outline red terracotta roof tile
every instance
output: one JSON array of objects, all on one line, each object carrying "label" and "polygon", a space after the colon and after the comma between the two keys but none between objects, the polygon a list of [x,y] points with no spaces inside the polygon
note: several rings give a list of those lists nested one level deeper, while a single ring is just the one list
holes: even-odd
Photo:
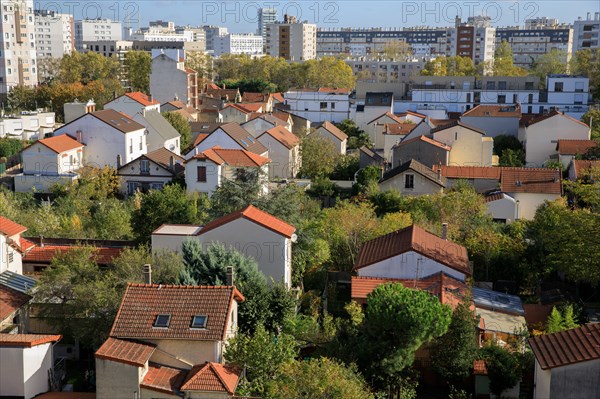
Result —
[{"label": "red terracotta roof tile", "polygon": [[526,168],[511,168],[507,167],[502,169],[501,178],[501,191],[509,193],[533,193],[556,194],[560,195],[562,193],[561,178],[560,170],[554,169]]},{"label": "red terracotta roof tile", "polygon": [[534,354],[541,368],[545,370],[566,365],[600,359],[600,323],[591,323],[580,327],[556,333],[543,335],[535,337],[529,339],[529,343]]},{"label": "red terracotta roof tile", "polygon": [[463,117],[504,117],[521,118],[521,107],[519,104],[513,105],[492,105],[480,104],[462,114]]},{"label": "red terracotta roof tile", "polygon": [[384,117],[387,117],[391,119],[397,123],[400,124],[404,123],[403,119],[397,115],[396,115],[391,112],[388,111],[378,116],[366,124],[369,125]]},{"label": "red terracotta roof tile", "polygon": [[25,294],[15,290],[9,287],[0,284],[0,322],[7,318],[31,300],[31,296]]},{"label": "red terracotta roof tile", "polygon": [[433,165],[433,170],[436,171],[441,167],[442,176],[447,178],[464,179],[485,179],[500,180],[502,168],[498,167],[488,167],[466,166],[459,166]]},{"label": "red terracotta roof tile", "polygon": [[75,149],[84,147],[84,145],[69,136],[65,134],[39,140],[32,144],[39,143],[47,147],[51,150],[58,154],[67,151]]},{"label": "red terracotta roof tile", "polygon": [[384,129],[383,134],[392,135],[406,135],[416,128],[418,125],[414,123],[401,123],[399,124],[384,124]]},{"label": "red terracotta roof tile", "polygon": [[567,140],[559,139],[556,148],[559,154],[564,155],[569,155],[584,154],[590,149],[600,145],[600,142],[592,140]]},{"label": "red terracotta roof tile", "polygon": [[413,225],[405,228],[368,241],[361,246],[357,260],[354,266],[354,271],[370,265],[402,254],[409,251],[414,251],[467,275],[471,274],[466,248],[460,245],[441,238],[415,225]]},{"label": "red terracotta roof tile", "polygon": [[276,118],[282,121],[287,124],[289,122],[290,114],[286,112],[280,111],[278,112],[272,112],[271,115]]},{"label": "red terracotta roof tile", "polygon": [[155,345],[135,341],[118,339],[109,337],[98,350],[95,354],[95,358],[110,360],[135,366],[142,367],[147,363],[155,349]]},{"label": "red terracotta roof tile", "polygon": [[252,103],[265,102],[268,100],[269,94],[262,93],[256,92],[244,92],[242,96],[242,101],[246,103]]},{"label": "red terracotta roof tile", "polygon": [[259,137],[265,134],[267,134],[282,144],[287,148],[290,149],[296,146],[300,143],[300,139],[298,137],[283,126],[278,125],[262,133]]},{"label": "red terracotta roof tile", "polygon": [[27,231],[27,228],[13,221],[2,216],[0,216],[0,233],[8,237],[12,237],[13,236]]},{"label": "red terracotta roof tile", "polygon": [[197,391],[220,392],[226,392],[230,394],[234,393],[239,381],[241,374],[241,369],[230,365],[226,365],[210,362],[200,365],[196,365],[189,372],[185,381],[181,387],[181,391]]},{"label": "red terracotta roof tile", "polygon": [[160,103],[154,99],[150,100],[150,98],[145,94],[141,92],[129,92],[131,93],[127,93],[124,95],[128,97],[133,100],[134,100],[144,106],[157,105],[161,104]]},{"label": "red terracotta roof tile", "polygon": [[408,144],[411,143],[418,141],[422,141],[428,144],[430,144],[447,151],[451,151],[451,147],[445,144],[435,140],[423,135],[408,140],[404,140],[394,146],[396,148],[398,148]]},{"label": "red terracotta roof tile", "polygon": [[47,343],[56,342],[62,339],[62,335],[53,335],[31,334],[10,334],[0,333],[0,345],[5,346],[25,347],[29,348]]},{"label": "red terracotta roof tile", "polygon": [[178,392],[187,374],[187,370],[183,370],[162,365],[154,364],[150,364],[143,380],[140,384],[141,388],[152,390],[163,393],[170,394],[174,394]]},{"label": "red terracotta roof tile", "polygon": [[[233,300],[244,301],[243,295],[234,287],[228,286],[188,286],[129,284],[126,290],[111,331],[110,336],[114,338],[149,339],[181,339],[219,341],[224,339],[231,306]],[[196,315],[207,315],[206,329],[190,329],[192,318]],[[165,328],[153,327],[156,317],[161,314],[170,315],[169,325]]]},{"label": "red terracotta roof tile", "polygon": [[[43,246],[37,246],[27,253],[23,258],[23,263],[50,263],[57,254],[61,254],[80,247],[65,245],[46,244]],[[124,248],[108,247],[93,247],[93,257],[96,262],[101,265],[108,265],[113,264],[114,260],[119,257]]]},{"label": "red terracotta roof tile", "polygon": [[291,238],[296,230],[295,227],[251,205],[241,210],[214,220],[206,224],[196,235],[200,235],[240,218],[245,218],[257,224],[282,235]]},{"label": "red terracotta roof tile", "polygon": [[589,128],[589,126],[585,123],[572,117],[561,112],[556,110],[553,110],[545,114],[541,114],[533,116],[527,117],[523,122],[524,127],[528,127],[537,123],[541,122],[558,115],[569,119],[577,123]]},{"label": "red terracotta roof tile", "polygon": [[272,96],[274,100],[280,103],[284,103],[285,101],[284,97],[282,93],[276,92],[278,93],[271,93],[271,98]]},{"label": "red terracotta roof tile", "polygon": [[270,159],[249,151],[237,149],[224,149],[217,146],[195,155],[186,161],[186,163],[196,159],[203,160],[209,160],[219,165],[225,164],[237,167],[260,167],[265,165],[270,162]]},{"label": "red terracotta roof tile", "polygon": [[487,367],[485,361],[486,360],[475,360],[473,366],[473,370],[475,375],[486,375],[488,374]]},{"label": "red terracotta roof tile", "polygon": [[577,179],[582,178],[591,173],[592,169],[596,169],[600,170],[600,160],[573,160],[572,163],[574,170],[574,177]]}]

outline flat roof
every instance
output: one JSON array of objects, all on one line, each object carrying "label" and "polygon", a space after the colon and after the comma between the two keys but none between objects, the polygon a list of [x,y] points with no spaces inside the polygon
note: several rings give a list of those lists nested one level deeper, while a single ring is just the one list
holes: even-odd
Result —
[{"label": "flat roof", "polygon": [[476,306],[475,313],[483,319],[484,329],[487,331],[500,332],[508,334],[513,334],[524,326],[526,326],[526,321],[524,316],[508,314],[506,313],[484,309]]},{"label": "flat roof", "polygon": [[202,228],[202,226],[190,225],[165,224],[155,230],[152,234],[155,235],[182,235],[187,236],[196,235]]}]

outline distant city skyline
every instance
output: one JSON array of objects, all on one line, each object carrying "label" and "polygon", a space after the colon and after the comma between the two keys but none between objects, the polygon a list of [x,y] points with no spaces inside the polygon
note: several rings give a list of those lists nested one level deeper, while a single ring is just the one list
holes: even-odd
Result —
[{"label": "distant city skyline", "polygon": [[596,1],[579,1],[569,2],[555,1],[462,1],[454,2],[432,1],[374,1],[364,2],[356,0],[330,1],[206,1],[184,0],[167,1],[163,0],[125,1],[92,1],[80,2],[67,0],[65,1],[39,1],[35,3],[36,9],[48,9],[60,12],[73,14],[75,19],[90,18],[105,18],[122,21],[126,25],[128,20],[133,28],[147,26],[149,21],[158,20],[174,21],[176,25],[216,25],[225,26],[232,32],[255,32],[258,24],[257,13],[258,8],[275,7],[278,11],[278,20],[282,20],[285,13],[297,16],[299,20],[306,20],[312,23],[316,23],[319,28],[337,28],[341,27],[364,28],[378,27],[387,28],[404,28],[418,26],[443,27],[452,26],[457,15],[464,20],[473,15],[490,15],[492,25],[497,27],[523,25],[526,19],[540,17],[557,18],[559,22],[571,24],[579,17],[585,18],[588,11],[594,18],[594,13],[600,12],[600,3]]}]

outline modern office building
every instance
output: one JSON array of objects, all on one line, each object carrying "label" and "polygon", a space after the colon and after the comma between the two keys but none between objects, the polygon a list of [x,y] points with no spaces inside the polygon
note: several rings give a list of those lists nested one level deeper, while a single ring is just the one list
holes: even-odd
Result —
[{"label": "modern office building", "polygon": [[266,54],[275,57],[280,57],[290,61],[303,61],[313,59],[317,57],[316,46],[316,24],[312,24],[305,22],[298,22],[294,16],[284,15],[284,22],[277,22],[266,26]]}]

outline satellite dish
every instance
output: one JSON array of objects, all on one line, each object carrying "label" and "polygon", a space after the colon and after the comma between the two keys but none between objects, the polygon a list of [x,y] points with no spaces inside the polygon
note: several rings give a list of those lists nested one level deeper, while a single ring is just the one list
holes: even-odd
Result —
[{"label": "satellite dish", "polygon": [[292,243],[296,243],[298,238],[296,234],[292,234],[291,239]]}]

